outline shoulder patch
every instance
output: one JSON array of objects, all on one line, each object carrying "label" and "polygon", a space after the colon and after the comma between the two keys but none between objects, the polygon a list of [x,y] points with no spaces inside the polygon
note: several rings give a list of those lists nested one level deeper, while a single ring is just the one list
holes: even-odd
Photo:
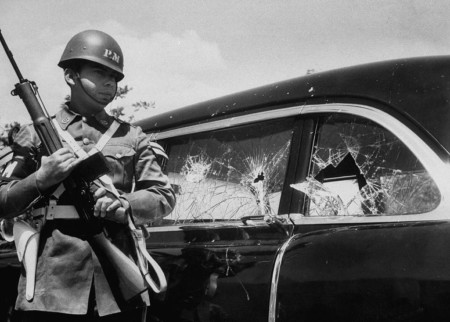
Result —
[{"label": "shoulder patch", "polygon": [[149,143],[149,147],[154,153],[158,158],[158,156],[162,157],[167,160],[169,159],[168,155],[165,152],[162,146],[155,142],[151,141]]}]

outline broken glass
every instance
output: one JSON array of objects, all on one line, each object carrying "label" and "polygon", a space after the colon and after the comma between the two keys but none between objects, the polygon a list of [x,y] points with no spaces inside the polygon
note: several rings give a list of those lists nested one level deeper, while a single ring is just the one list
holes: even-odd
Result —
[{"label": "broken glass", "polygon": [[372,122],[352,116],[332,115],[323,120],[318,133],[313,150],[311,170],[305,181],[292,185],[293,188],[302,192],[308,196],[309,208],[308,216],[331,216],[360,215],[364,216],[379,215],[396,215],[428,212],[435,208],[440,200],[440,194],[434,182],[418,160],[400,140],[389,132]]},{"label": "broken glass", "polygon": [[238,220],[245,216],[261,215],[266,216],[275,216],[277,212],[285,175],[292,132],[292,120],[287,119],[282,121],[273,121],[223,130],[198,134],[179,138],[175,138],[167,142],[169,147],[169,161],[166,170],[177,195],[177,204],[170,216],[165,218],[171,220],[175,224],[191,222],[208,222],[228,220]]}]

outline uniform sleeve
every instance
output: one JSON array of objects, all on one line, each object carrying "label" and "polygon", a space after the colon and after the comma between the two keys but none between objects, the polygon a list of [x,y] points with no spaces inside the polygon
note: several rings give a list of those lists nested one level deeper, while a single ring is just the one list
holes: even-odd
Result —
[{"label": "uniform sleeve", "polygon": [[0,183],[0,217],[13,217],[21,214],[30,206],[41,198],[41,194],[37,187],[36,182],[35,172],[38,168],[38,164],[37,160],[39,140],[31,125],[22,127],[17,136],[13,145],[13,157],[10,164],[3,171]]},{"label": "uniform sleeve", "polygon": [[158,220],[167,215],[172,211],[175,205],[175,195],[167,177],[162,171],[157,161],[155,153],[153,151],[149,140],[143,132],[138,127],[138,137],[136,145],[135,171],[134,175],[135,179],[135,190],[131,193],[126,193],[122,196],[130,203],[131,212],[134,219],[137,224],[142,224]]}]

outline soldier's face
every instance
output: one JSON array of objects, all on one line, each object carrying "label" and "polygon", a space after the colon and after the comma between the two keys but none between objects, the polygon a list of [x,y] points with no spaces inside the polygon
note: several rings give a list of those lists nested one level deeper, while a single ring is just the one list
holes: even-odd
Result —
[{"label": "soldier's face", "polygon": [[105,107],[108,103],[112,101],[115,95],[117,87],[116,77],[117,77],[116,73],[110,69],[100,65],[88,63],[83,65],[80,70],[79,75],[79,79],[81,83],[88,95],[95,99],[99,104],[103,103]]}]

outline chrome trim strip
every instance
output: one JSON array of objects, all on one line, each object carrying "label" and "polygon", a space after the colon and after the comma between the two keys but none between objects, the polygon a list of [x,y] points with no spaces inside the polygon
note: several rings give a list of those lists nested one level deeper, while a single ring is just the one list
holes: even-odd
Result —
[{"label": "chrome trim strip", "polygon": [[340,224],[353,225],[360,224],[383,223],[395,223],[419,221],[436,221],[449,220],[448,213],[442,210],[437,210],[441,207],[439,206],[434,210],[427,213],[414,214],[410,215],[395,215],[389,216],[385,215],[361,216],[319,216],[311,217],[296,213],[294,214],[290,214],[290,218],[295,225],[312,225],[325,224],[329,225],[334,224]]},{"label": "chrome trim strip", "polygon": [[276,322],[276,315],[277,293],[278,285],[281,268],[282,261],[285,253],[288,247],[293,240],[300,236],[298,234],[289,238],[281,247],[278,251],[275,259],[273,271],[271,280],[270,295],[269,305],[268,322]]},{"label": "chrome trim strip", "polygon": [[148,132],[148,134],[154,136],[157,140],[190,134],[198,133],[242,125],[255,122],[256,121],[262,121],[287,117],[301,114],[301,111],[304,105],[300,106],[296,106],[283,109],[273,110],[250,114],[217,121],[213,121],[196,125],[193,125],[172,130],[164,131],[157,133]]},{"label": "chrome trim strip", "polygon": [[[236,227],[257,227],[255,226],[247,226],[238,220],[223,222],[200,223],[196,223],[192,224],[192,223],[187,224],[179,223],[175,225],[161,226],[148,226],[146,227],[149,232],[160,232],[177,231],[181,231],[181,232],[192,229],[200,229],[204,230],[211,229],[225,229],[229,228],[232,229],[236,229]],[[268,224],[263,224],[266,226]]]}]

